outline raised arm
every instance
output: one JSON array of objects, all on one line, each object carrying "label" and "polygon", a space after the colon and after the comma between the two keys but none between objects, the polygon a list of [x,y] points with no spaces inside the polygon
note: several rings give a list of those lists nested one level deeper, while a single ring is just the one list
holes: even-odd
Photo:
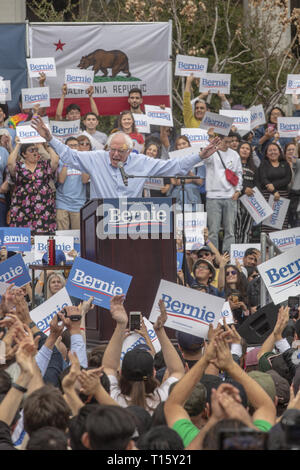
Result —
[{"label": "raised arm", "polygon": [[7,162],[7,167],[9,172],[12,177],[15,176],[15,171],[17,158],[20,150],[21,145],[17,136],[15,140],[16,142],[16,144],[12,151],[9,155]]},{"label": "raised arm", "polygon": [[90,102],[91,112],[92,112],[98,116],[99,116],[99,113],[98,108],[95,101],[93,97],[94,89],[93,85],[92,87],[91,85],[86,91],[88,94]]},{"label": "raised arm", "polygon": [[162,352],[166,366],[170,376],[180,379],[184,376],[184,367],[182,362],[177,352],[172,343],[165,332],[164,325],[167,320],[167,314],[164,303],[161,299],[159,302],[160,313],[161,312],[154,325],[154,330],[160,343]]},{"label": "raised arm", "polygon": [[104,368],[104,372],[108,375],[116,375],[120,365],[120,361],[122,346],[127,325],[128,321],[128,317],[123,304],[125,298],[124,294],[112,297],[110,305],[110,310],[112,317],[117,323],[116,327],[112,336],[105,350],[102,361],[102,364]]},{"label": "raised arm", "polygon": [[63,113],[64,103],[65,97],[67,93],[67,86],[65,83],[62,88],[62,94],[57,106],[55,117],[55,120],[60,121],[61,121],[63,117],[62,118]]},{"label": "raised arm", "polygon": [[262,345],[257,355],[257,358],[260,359],[264,354],[273,350],[275,344],[280,348],[285,348],[279,352],[283,352],[290,347],[287,339],[283,340],[282,335],[283,331],[287,325],[289,320],[289,312],[290,308],[286,306],[286,307],[281,306],[278,312],[277,320],[274,328],[270,335],[266,339]]}]

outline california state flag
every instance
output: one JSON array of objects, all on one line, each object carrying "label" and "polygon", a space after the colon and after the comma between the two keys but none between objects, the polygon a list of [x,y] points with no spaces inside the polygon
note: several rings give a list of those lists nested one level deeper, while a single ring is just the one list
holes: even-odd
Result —
[{"label": "california state flag", "polygon": [[[128,93],[131,88],[137,87],[141,89],[143,94],[143,104],[170,105],[171,81],[171,64],[169,60],[171,53],[171,24],[167,23],[126,24],[122,23],[108,24],[93,24],[89,25],[72,23],[58,24],[34,24],[30,26],[29,42],[30,48],[30,57],[35,58],[42,58],[55,57],[57,77],[47,77],[46,86],[50,86],[51,106],[48,115],[53,117],[60,96],[66,69],[78,69],[95,70],[94,83],[94,97],[101,115],[118,115],[123,109],[128,109]],[[90,110],[89,102],[85,90],[68,90],[65,102],[65,107],[76,100],[82,110],[82,114]],[[32,79],[32,86],[37,86],[37,79]]]}]

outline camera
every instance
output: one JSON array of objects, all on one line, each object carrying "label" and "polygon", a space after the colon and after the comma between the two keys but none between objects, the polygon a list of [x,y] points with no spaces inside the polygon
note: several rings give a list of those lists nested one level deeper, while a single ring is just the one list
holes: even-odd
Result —
[{"label": "camera", "polygon": [[291,409],[286,411],[282,417],[281,423],[284,433],[285,441],[285,445],[284,449],[289,450],[300,450],[300,411],[295,409]]},{"label": "camera", "polygon": [[292,296],[288,297],[288,307],[290,308],[289,315],[291,319],[297,319],[299,314],[298,309],[300,305],[300,297],[298,296]]},{"label": "camera", "polygon": [[68,316],[67,313],[66,309],[64,308],[61,312],[63,315],[72,321],[80,321],[81,319],[81,315],[72,315]]},{"label": "camera", "polygon": [[129,327],[130,331],[139,330],[140,330],[141,324],[141,312],[130,312],[129,319]]}]

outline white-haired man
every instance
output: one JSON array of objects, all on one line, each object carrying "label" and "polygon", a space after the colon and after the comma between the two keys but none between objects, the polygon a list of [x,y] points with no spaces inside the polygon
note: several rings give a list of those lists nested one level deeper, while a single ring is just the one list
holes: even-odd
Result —
[{"label": "white-haired man", "polygon": [[[88,151],[84,151],[80,152],[70,148],[54,138],[48,128],[40,118],[37,116],[32,119],[32,127],[44,138],[60,157],[60,160],[71,167],[77,169],[90,175],[91,183],[90,198],[99,198],[142,197],[142,190],[147,177],[187,175],[190,170],[200,161],[199,154],[171,160],[164,160],[156,159],[140,154],[132,153],[133,143],[129,136],[122,132],[117,132],[109,137],[106,144],[108,150]],[[219,142],[220,138],[215,138],[200,154],[201,159],[207,158],[214,153]],[[129,178],[127,186],[125,184],[119,166],[120,162],[123,163],[126,174],[146,177]]]}]

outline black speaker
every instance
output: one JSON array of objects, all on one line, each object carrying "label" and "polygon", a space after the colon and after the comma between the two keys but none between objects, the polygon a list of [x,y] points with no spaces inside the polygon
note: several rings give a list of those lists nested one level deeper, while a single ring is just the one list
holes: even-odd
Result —
[{"label": "black speaker", "polygon": [[279,309],[281,305],[276,305],[272,302],[259,309],[255,313],[249,316],[241,325],[236,328],[240,336],[244,338],[249,346],[254,346],[261,345],[265,340],[269,336],[273,330],[276,323]]}]

